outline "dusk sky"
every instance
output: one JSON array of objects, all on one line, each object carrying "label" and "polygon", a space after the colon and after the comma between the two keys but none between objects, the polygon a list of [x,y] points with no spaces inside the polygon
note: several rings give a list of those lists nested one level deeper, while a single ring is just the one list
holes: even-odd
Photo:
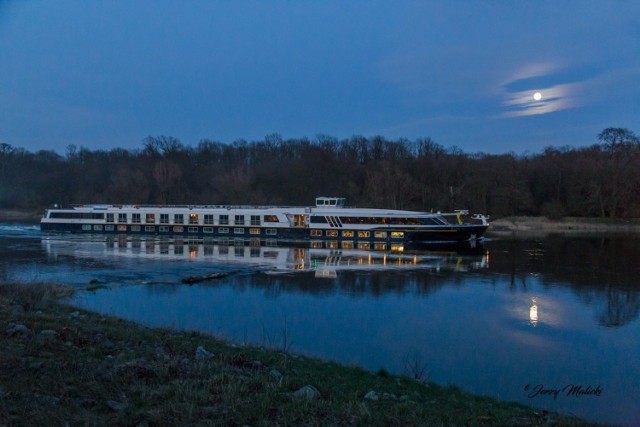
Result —
[{"label": "dusk sky", "polygon": [[34,151],[51,148],[62,154],[70,143],[92,149],[141,148],[145,136],[170,135],[191,146],[204,139],[230,143],[239,139],[254,141],[276,132],[286,139],[327,135],[342,139],[356,135],[414,139],[428,137],[445,147],[456,146],[469,153],[538,153],[548,146],[588,146],[597,142],[596,135],[606,127],[623,127],[640,133],[640,1],[227,1],[0,1],[0,142]]}]

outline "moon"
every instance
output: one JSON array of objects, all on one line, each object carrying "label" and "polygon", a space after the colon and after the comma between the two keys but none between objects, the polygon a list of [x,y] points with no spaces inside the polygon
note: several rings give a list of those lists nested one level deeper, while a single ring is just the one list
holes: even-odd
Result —
[{"label": "moon", "polygon": [[540,101],[542,98],[542,94],[539,92],[535,92],[533,95],[533,99],[536,101]]}]

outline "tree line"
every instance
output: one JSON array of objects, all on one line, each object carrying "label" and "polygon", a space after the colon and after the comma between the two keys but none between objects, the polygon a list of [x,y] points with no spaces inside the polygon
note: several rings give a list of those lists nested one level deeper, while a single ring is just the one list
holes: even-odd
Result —
[{"label": "tree line", "polygon": [[429,138],[389,140],[379,136],[369,138],[357,136],[342,140],[321,135],[313,139],[284,139],[277,134],[269,135],[262,140],[249,142],[242,140],[229,144],[204,139],[195,146],[185,145],[174,137],[158,136],[144,138],[141,149],[90,150],[84,147],[68,146],[64,155],[48,150],[34,152],[0,143],[0,208],[43,209],[54,204],[96,203],[159,204],[267,204],[310,205],[318,195],[345,196],[350,206],[443,211],[462,209],[491,214],[493,218],[517,215],[541,215],[553,218],[568,216],[622,218],[640,217],[640,138],[632,131],[622,128],[607,128],[597,135],[597,142],[587,147],[548,147],[540,153],[523,155],[507,154],[466,153],[454,147],[446,149]]}]

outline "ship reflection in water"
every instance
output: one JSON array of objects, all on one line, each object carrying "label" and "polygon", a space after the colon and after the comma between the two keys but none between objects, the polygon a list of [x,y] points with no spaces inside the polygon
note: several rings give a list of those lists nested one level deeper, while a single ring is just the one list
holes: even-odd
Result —
[{"label": "ship reflection in water", "polygon": [[478,242],[444,246],[439,245],[411,247],[405,244],[388,245],[383,243],[373,245],[361,244],[355,247],[349,242],[303,242],[284,245],[278,241],[212,240],[193,240],[123,236],[110,237],[97,236],[93,239],[64,239],[54,238],[42,240],[43,247],[50,256],[67,255],[78,257],[123,257],[150,260],[181,261],[211,263],[223,266],[242,266],[269,274],[313,271],[316,278],[336,278],[339,271],[378,270],[422,270],[460,272],[488,268],[488,251]]}]

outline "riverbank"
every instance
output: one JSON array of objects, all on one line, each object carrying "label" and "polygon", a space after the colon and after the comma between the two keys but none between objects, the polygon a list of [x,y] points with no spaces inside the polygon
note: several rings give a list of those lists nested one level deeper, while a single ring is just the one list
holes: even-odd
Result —
[{"label": "riverbank", "polygon": [[393,376],[383,371],[373,373],[357,368],[289,354],[286,347],[271,349],[237,346],[212,337],[194,333],[144,327],[133,323],[73,308],[64,303],[73,288],[48,284],[21,285],[0,285],[0,319],[6,331],[0,335],[0,397],[0,423],[10,425],[30,424],[37,425],[193,425],[197,424],[248,425],[298,424],[329,425],[589,425],[585,421],[490,398],[474,396],[453,387],[443,387],[426,382],[424,367],[417,361],[408,367],[407,376]]},{"label": "riverbank", "polygon": [[18,209],[12,209],[0,208],[0,222],[19,222],[26,223],[30,224],[39,222],[42,216],[42,212],[38,211],[22,210]]},{"label": "riverbank", "polygon": [[487,234],[506,234],[536,232],[549,233],[553,232],[560,233],[603,232],[640,232],[640,219],[626,219],[628,220],[605,218],[590,218],[568,217],[562,219],[554,220],[543,217],[510,217],[500,218],[492,222]]}]

